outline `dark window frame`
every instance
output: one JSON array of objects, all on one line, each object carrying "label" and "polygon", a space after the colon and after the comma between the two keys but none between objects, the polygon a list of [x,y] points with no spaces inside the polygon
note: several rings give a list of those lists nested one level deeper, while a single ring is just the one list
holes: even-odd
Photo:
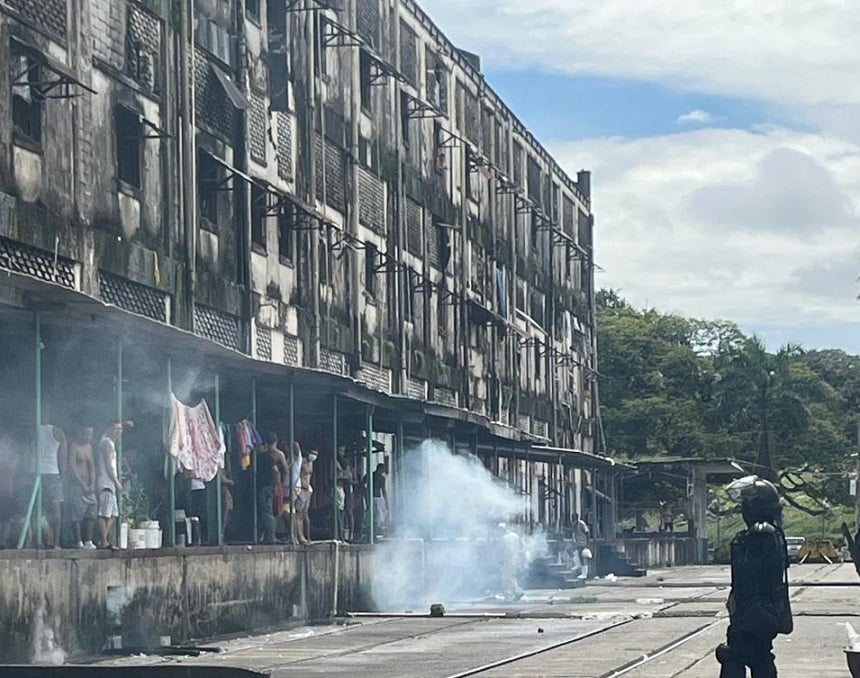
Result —
[{"label": "dark window frame", "polygon": [[141,115],[138,111],[122,104],[117,104],[114,108],[114,134],[116,145],[116,162],[115,166],[117,179],[121,184],[137,189],[142,189],[143,169],[143,151],[144,127]]},{"label": "dark window frame", "polygon": [[201,220],[201,226],[209,230],[217,230],[219,221],[218,216],[220,203],[219,196],[220,191],[221,167],[212,155],[203,149],[199,147],[197,159],[197,207]]},{"label": "dark window frame", "polygon": [[261,253],[266,253],[268,236],[267,230],[268,226],[268,193],[265,188],[253,182],[250,187],[251,201],[251,244],[253,249]]},{"label": "dark window frame", "polygon": [[369,52],[363,49],[359,52],[360,90],[361,111],[371,114],[373,107],[373,83],[372,68],[373,60]]},{"label": "dark window frame", "polygon": [[289,263],[291,266],[295,260],[295,250],[297,210],[296,205],[290,202],[283,203],[278,213],[278,225],[279,259],[282,263]]},{"label": "dark window frame", "polygon": [[[10,78],[12,82],[10,96],[14,141],[37,152],[41,152],[43,141],[45,98],[38,85],[42,78],[42,65],[30,55],[20,49],[16,49],[13,44],[10,50]],[[23,77],[26,72],[27,84],[15,84],[15,80]],[[26,65],[26,69],[19,74],[15,65]],[[29,100],[24,94],[16,93],[23,89],[29,89]]]},{"label": "dark window frame", "polygon": [[328,72],[327,66],[326,23],[328,20],[322,12],[312,12],[315,16],[316,28],[316,45],[314,57],[314,70],[316,76],[323,79],[327,78]]},{"label": "dark window frame", "polygon": [[412,122],[409,110],[409,102],[410,96],[408,92],[401,90],[400,97],[401,138],[404,147],[409,148],[411,141],[411,122]]},{"label": "dark window frame", "polygon": [[374,243],[368,241],[365,244],[365,291],[370,297],[375,298],[378,292],[378,287],[376,277],[377,273],[378,249]]}]

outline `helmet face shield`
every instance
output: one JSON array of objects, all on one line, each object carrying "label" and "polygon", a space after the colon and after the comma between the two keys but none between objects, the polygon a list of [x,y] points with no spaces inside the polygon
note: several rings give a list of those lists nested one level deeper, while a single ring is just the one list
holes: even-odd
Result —
[{"label": "helmet face shield", "polygon": [[740,503],[741,511],[745,521],[749,525],[762,522],[772,523],[777,526],[781,521],[781,506],[779,494],[776,488],[772,483],[757,476],[748,476],[732,482],[726,488],[732,500]]},{"label": "helmet face shield", "polygon": [[725,488],[733,501],[737,502],[741,502],[743,492],[747,489],[755,486],[757,482],[768,482],[755,475],[750,475],[733,481]]}]

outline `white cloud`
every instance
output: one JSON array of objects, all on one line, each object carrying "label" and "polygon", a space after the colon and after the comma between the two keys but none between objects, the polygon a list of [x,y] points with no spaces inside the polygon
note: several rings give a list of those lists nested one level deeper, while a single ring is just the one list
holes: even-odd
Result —
[{"label": "white cloud", "polygon": [[555,144],[551,151],[570,172],[585,166],[593,170],[597,262],[606,269],[597,284],[619,288],[632,302],[701,317],[729,318],[747,328],[761,330],[775,342],[794,339],[821,346],[840,345],[860,352],[859,214],[860,194],[860,51],[853,46],[860,27],[860,4],[840,0],[765,0],[721,3],[710,0],[646,3],[634,0],[418,0],[456,43],[498,66],[648,82],[680,90],[759,100],[813,132],[774,127],[749,130],[704,128],[716,122],[707,110],[686,111],[676,122],[692,126],[689,132],[641,139],[605,138]]},{"label": "white cloud", "polygon": [[741,130],[700,130],[682,134],[640,139],[609,138],[559,144],[552,149],[563,165],[571,169],[585,166],[593,168],[597,261],[605,270],[597,284],[619,288],[632,302],[701,317],[727,317],[749,327],[794,328],[808,337],[810,328],[860,322],[860,305],[857,301],[860,249],[855,245],[860,225],[854,215],[860,200],[860,147],[834,137],[775,128],[760,134]]},{"label": "white cloud", "polygon": [[718,120],[710,113],[701,109],[695,109],[678,117],[676,122],[680,124],[707,124]]},{"label": "white cloud", "polygon": [[854,47],[860,26],[860,4],[839,0],[759,0],[755,2],[714,2],[710,0],[691,0],[681,3],[608,0],[423,0],[420,4],[460,46],[481,53],[495,63],[578,74],[600,75],[659,82],[679,88],[763,99],[786,104],[807,106],[860,104],[860,89],[855,85],[860,69],[860,51]]}]

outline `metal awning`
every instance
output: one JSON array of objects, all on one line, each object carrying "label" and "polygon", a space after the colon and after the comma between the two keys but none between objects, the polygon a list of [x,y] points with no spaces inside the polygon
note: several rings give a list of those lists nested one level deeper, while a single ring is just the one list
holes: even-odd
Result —
[{"label": "metal awning", "polygon": [[209,65],[210,70],[215,76],[221,85],[227,97],[235,109],[244,111],[250,107],[250,103],[246,97],[226,73],[210,62]]},{"label": "metal awning", "polygon": [[625,471],[636,471],[635,466],[611,458],[580,450],[567,448],[561,448],[547,446],[543,447],[532,447],[533,452],[541,452],[558,455],[567,465],[585,469]]},{"label": "metal awning", "polygon": [[[75,96],[69,92],[70,87],[79,87],[95,95],[95,90],[81,82],[71,68],[46,52],[28,38],[21,35],[15,35],[11,37],[12,47],[22,53],[56,76],[57,80],[41,80],[37,82],[30,82],[29,78],[30,70],[14,75],[12,82],[13,87],[35,86],[39,89],[42,95],[47,98],[68,98]],[[48,93],[58,87],[63,87],[63,93],[53,95]]]}]

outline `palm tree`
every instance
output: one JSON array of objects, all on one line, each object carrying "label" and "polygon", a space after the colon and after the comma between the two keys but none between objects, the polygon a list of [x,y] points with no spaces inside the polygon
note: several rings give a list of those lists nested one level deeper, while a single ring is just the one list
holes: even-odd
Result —
[{"label": "palm tree", "polygon": [[774,354],[769,353],[761,338],[751,337],[737,347],[727,349],[717,355],[715,361],[716,381],[714,394],[718,412],[725,423],[735,431],[748,433],[756,439],[758,474],[774,482],[778,480],[773,461],[773,444],[774,434],[804,431],[810,423],[810,413],[806,405],[804,386],[792,373],[792,364],[802,353],[799,347],[787,344]]}]

